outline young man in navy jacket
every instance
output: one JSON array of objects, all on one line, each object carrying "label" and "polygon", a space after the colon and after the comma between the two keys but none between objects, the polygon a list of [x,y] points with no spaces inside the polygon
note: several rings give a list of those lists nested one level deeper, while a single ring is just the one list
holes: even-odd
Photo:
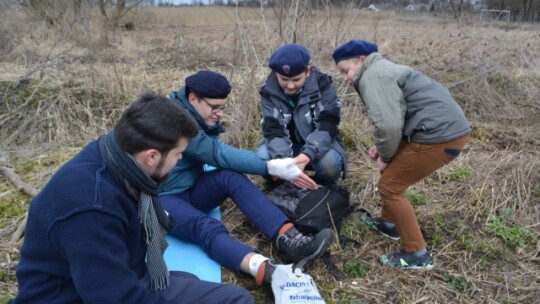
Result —
[{"label": "young man in navy jacket", "polygon": [[183,272],[168,272],[162,255],[167,245],[164,234],[175,225],[160,206],[157,195],[158,187],[173,166],[180,160],[189,140],[197,134],[197,126],[187,113],[171,100],[158,95],[147,93],[134,102],[124,113],[112,131],[87,145],[83,150],[59,169],[31,203],[20,261],[16,272],[19,288],[18,296],[9,303],[15,304],[48,303],[168,303],[254,303],[248,290],[235,286],[202,281],[193,275]]}]

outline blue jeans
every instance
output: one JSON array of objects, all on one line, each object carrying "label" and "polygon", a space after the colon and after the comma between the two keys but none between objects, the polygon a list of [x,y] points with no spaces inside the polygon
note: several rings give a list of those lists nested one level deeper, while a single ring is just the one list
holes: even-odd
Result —
[{"label": "blue jeans", "polygon": [[[343,159],[339,152],[335,149],[331,149],[319,160],[312,160],[305,169],[315,171],[315,175],[314,178],[318,181],[322,181],[332,183],[336,183],[343,169]],[[270,159],[266,144],[261,144],[255,151],[257,155],[261,158],[266,160]],[[293,157],[295,157],[299,154],[302,147],[301,145],[293,145]]]},{"label": "blue jeans", "polygon": [[177,223],[171,234],[179,238],[190,241],[201,246],[208,256],[220,264],[240,274],[240,263],[245,256],[255,250],[233,238],[222,223],[206,214],[211,210],[219,206],[229,197],[245,215],[266,237],[273,239],[277,234],[279,230],[288,220],[285,214],[266,198],[262,192],[248,179],[240,173],[227,170],[215,170],[202,174],[192,189],[177,195],[166,195],[159,197],[164,208]]}]

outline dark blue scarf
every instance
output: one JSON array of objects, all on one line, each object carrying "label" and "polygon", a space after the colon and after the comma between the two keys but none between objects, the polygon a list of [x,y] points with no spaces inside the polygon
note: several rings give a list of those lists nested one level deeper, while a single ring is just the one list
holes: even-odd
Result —
[{"label": "dark blue scarf", "polygon": [[158,196],[158,192],[159,184],[155,182],[134,158],[133,156],[123,150],[120,146],[112,130],[101,139],[100,144],[100,151],[106,163],[108,169],[119,184],[124,186],[125,189],[134,200],[138,202],[138,210],[141,223],[143,227],[147,249],[147,266],[151,280],[151,289],[164,289],[168,287],[169,283],[169,273],[163,257],[163,254],[168,245],[165,236],[166,232],[170,230],[175,226],[174,222],[165,212],[162,208]]}]

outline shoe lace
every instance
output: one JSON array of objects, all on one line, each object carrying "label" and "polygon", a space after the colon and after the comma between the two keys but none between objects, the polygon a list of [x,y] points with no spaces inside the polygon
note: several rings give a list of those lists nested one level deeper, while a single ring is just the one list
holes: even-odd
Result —
[{"label": "shoe lace", "polygon": [[395,261],[400,261],[398,260],[403,259],[409,263],[425,263],[429,257],[429,252],[421,256],[418,256],[413,253],[408,253],[403,251],[399,251],[401,252],[395,254],[394,257]]},{"label": "shoe lace", "polygon": [[312,240],[312,237],[303,235],[302,233],[298,233],[296,234],[284,237],[284,241],[286,245],[293,247],[291,246],[296,246],[298,247],[308,243]]}]

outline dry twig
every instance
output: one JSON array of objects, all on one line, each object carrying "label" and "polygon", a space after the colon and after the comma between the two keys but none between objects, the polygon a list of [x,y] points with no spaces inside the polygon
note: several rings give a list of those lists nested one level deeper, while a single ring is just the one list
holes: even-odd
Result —
[{"label": "dry twig", "polygon": [[[31,186],[23,182],[21,178],[15,173],[13,169],[8,167],[0,166],[0,173],[6,177],[9,180],[16,186],[17,190],[21,191],[32,197],[37,196],[38,190]],[[11,238],[10,244],[14,244],[21,238],[24,233],[28,212],[26,214]]]}]

